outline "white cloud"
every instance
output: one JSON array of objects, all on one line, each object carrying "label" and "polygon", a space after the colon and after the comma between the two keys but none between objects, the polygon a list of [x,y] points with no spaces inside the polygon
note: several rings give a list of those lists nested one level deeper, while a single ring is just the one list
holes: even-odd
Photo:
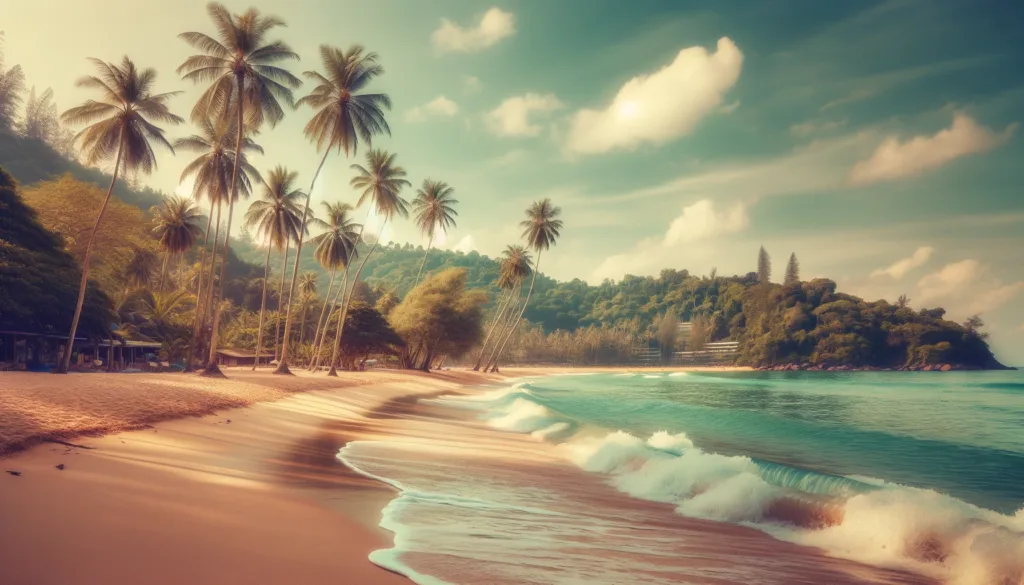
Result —
[{"label": "white cloud", "polygon": [[682,214],[671,223],[664,239],[664,246],[671,246],[677,243],[704,239],[718,235],[738,232],[749,226],[749,218],[747,214],[746,206],[741,203],[734,204],[730,209],[719,212],[715,210],[713,202],[707,198],[684,208]]},{"label": "white cloud", "polygon": [[724,114],[730,114],[734,112],[738,109],[741,104],[740,100],[737,100],[729,104],[723,105],[719,108],[720,112]]},{"label": "white cloud", "polygon": [[451,250],[456,251],[460,251],[464,253],[468,253],[475,249],[476,245],[475,241],[472,235],[466,235],[457,242],[456,245],[451,248]]},{"label": "white cloud", "polygon": [[582,109],[574,117],[565,148],[570,152],[590,154],[606,152],[617,149],[633,149],[644,143],[661,144],[690,133],[702,118],[720,108],[724,95],[738,80],[742,67],[743,55],[730,39],[723,37],[718,41],[715,53],[710,53],[703,47],[689,47],[680,51],[672,63],[655,72],[634,77],[621,87],[609,105],[602,110]]},{"label": "white cloud", "polygon": [[447,19],[442,19],[440,27],[433,32],[432,37],[433,44],[439,53],[474,52],[493,46],[502,39],[512,36],[516,32],[514,15],[496,7],[492,7],[484,13],[479,22],[475,26],[463,27]]},{"label": "white cloud", "polygon": [[482,83],[478,77],[471,75],[465,75],[463,78],[463,82],[465,87],[468,92],[475,92],[480,90],[482,86]]},{"label": "white cloud", "polygon": [[453,117],[460,111],[457,103],[441,95],[426,104],[412,108],[406,114],[406,119],[411,122],[421,122],[433,117]]},{"label": "white cloud", "polygon": [[968,259],[948,264],[938,271],[927,275],[918,282],[919,294],[919,301],[923,303],[947,297],[978,280],[982,272],[982,268],[979,262],[973,259]]},{"label": "white cloud", "polygon": [[894,279],[900,279],[911,270],[921,266],[929,260],[935,248],[928,246],[923,246],[916,249],[914,253],[909,257],[901,259],[895,262],[888,267],[876,270],[871,273],[872,277],[888,276]]},{"label": "white cloud", "polygon": [[981,314],[995,310],[1002,306],[1024,291],[1024,282],[1020,281],[1009,285],[999,286],[988,290],[976,296],[975,300],[970,305],[968,311],[973,314]]},{"label": "white cloud", "polygon": [[829,132],[845,127],[847,120],[842,120],[808,121],[790,126],[789,131],[791,135],[802,138],[817,134],[821,134]]},{"label": "white cloud", "polygon": [[542,130],[541,126],[530,122],[530,114],[548,112],[562,107],[562,103],[552,94],[544,94],[528,93],[521,96],[516,96],[506,99],[496,108],[485,115],[485,120],[490,130],[499,136],[530,137],[539,135]]},{"label": "white cloud", "polygon": [[955,113],[951,126],[931,136],[916,136],[903,143],[895,136],[887,137],[868,159],[859,162],[851,169],[848,182],[855,185],[864,185],[910,177],[942,166],[958,158],[994,149],[1006,143],[1016,128],[1016,124],[1009,126],[1001,133],[996,133],[977,124],[973,119],[962,113]]}]

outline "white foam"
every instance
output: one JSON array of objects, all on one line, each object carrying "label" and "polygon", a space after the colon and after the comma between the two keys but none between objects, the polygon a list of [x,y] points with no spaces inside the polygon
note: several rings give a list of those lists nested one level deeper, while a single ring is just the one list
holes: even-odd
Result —
[{"label": "white foam", "polygon": [[491,419],[487,422],[493,427],[504,430],[518,432],[532,432],[552,425],[552,416],[549,410],[542,405],[524,398],[518,398],[505,410],[503,415]]},{"label": "white foam", "polygon": [[545,428],[531,432],[531,435],[538,440],[545,440],[552,436],[557,435],[571,428],[570,424],[566,422],[557,422]]},{"label": "white foam", "polygon": [[674,372],[668,375],[671,377],[682,377],[687,376],[690,374],[687,372]]},{"label": "white foam", "polygon": [[647,379],[659,379],[663,376],[659,375],[655,375],[651,374],[652,375],[644,375],[644,378]]},{"label": "white foam", "polygon": [[658,431],[648,439],[647,444],[652,448],[680,455],[683,449],[690,449],[695,446],[685,433],[672,434],[666,431]]}]

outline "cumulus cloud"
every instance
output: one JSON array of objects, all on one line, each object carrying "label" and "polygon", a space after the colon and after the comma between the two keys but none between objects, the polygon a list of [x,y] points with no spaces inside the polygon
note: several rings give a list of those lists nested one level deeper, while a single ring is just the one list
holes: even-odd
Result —
[{"label": "cumulus cloud", "polygon": [[909,257],[898,260],[889,266],[885,268],[878,269],[871,273],[872,277],[888,276],[894,279],[900,279],[911,270],[925,264],[930,258],[935,248],[928,246],[923,246],[916,249],[914,253]]},{"label": "cumulus cloud", "polygon": [[970,285],[978,279],[982,272],[982,268],[979,262],[973,259],[968,259],[948,264],[939,270],[924,277],[918,282],[919,296],[919,301],[926,302],[947,297],[961,289]]},{"label": "cumulus cloud", "polygon": [[486,11],[475,26],[464,27],[447,19],[442,19],[440,27],[433,32],[432,37],[433,44],[439,53],[474,52],[489,48],[503,39],[514,35],[516,31],[514,15],[498,8],[494,7]]},{"label": "cumulus cloud", "polygon": [[978,124],[975,120],[962,113],[955,113],[950,127],[930,136],[916,136],[902,143],[896,136],[887,137],[869,158],[856,163],[849,175],[849,183],[856,185],[865,185],[911,177],[942,166],[958,158],[991,150],[1005,144],[1016,129],[1015,123],[999,134]]},{"label": "cumulus cloud", "polygon": [[562,107],[562,103],[552,94],[544,94],[528,93],[524,95],[507,98],[496,108],[485,115],[485,120],[489,129],[498,136],[521,137],[531,137],[539,135],[543,129],[540,125],[530,122],[531,114],[550,112]]},{"label": "cumulus cloud", "polygon": [[617,149],[633,149],[645,143],[658,145],[690,133],[701,119],[713,112],[720,110],[724,94],[739,80],[743,59],[742,53],[730,39],[722,37],[718,42],[715,52],[711,53],[703,47],[691,47],[682,49],[671,63],[657,71],[632,78],[621,87],[611,102],[603,109],[582,109],[574,115],[566,146],[567,151],[584,154],[604,153]]},{"label": "cumulus cloud", "polygon": [[476,245],[475,241],[472,235],[466,235],[457,242],[450,250],[456,251],[460,251],[464,253],[468,253],[475,249]]},{"label": "cumulus cloud", "polygon": [[460,111],[457,103],[441,95],[426,104],[412,108],[406,114],[406,119],[411,122],[422,122],[433,117],[453,117]]},{"label": "cumulus cloud", "polygon": [[995,310],[1004,305],[1011,300],[1024,291],[1024,282],[1019,282],[1021,281],[1007,285],[997,286],[981,293],[975,299],[970,305],[968,311],[973,314],[981,314]]},{"label": "cumulus cloud", "polygon": [[727,210],[717,211],[712,201],[705,199],[683,208],[683,213],[671,223],[664,239],[664,246],[671,246],[680,242],[688,242],[740,231],[749,226],[749,219],[745,205],[737,203]]}]

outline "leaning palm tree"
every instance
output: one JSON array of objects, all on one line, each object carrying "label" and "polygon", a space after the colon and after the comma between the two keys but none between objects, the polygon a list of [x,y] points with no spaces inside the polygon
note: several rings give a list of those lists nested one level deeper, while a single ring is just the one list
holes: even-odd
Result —
[{"label": "leaning palm tree", "polygon": [[531,297],[539,270],[541,253],[556,244],[557,239],[563,226],[563,221],[557,218],[561,213],[561,208],[553,205],[550,199],[545,198],[532,204],[526,211],[527,218],[519,224],[524,230],[522,236],[527,242],[528,247],[537,252],[537,259],[534,267],[528,294],[514,322],[510,325],[498,350],[489,367],[491,371],[497,371],[497,363],[506,345],[521,321]]},{"label": "leaning palm tree", "polygon": [[515,245],[509,245],[503,253],[500,263],[499,277],[497,283],[499,288],[505,292],[502,300],[481,346],[480,353],[473,370],[478,372],[483,362],[488,343],[500,323],[506,320],[508,311],[515,307],[512,303],[515,291],[520,288],[525,279],[532,272],[532,261],[528,252],[523,246]]},{"label": "leaning palm tree", "polygon": [[262,199],[252,203],[245,215],[244,224],[249,229],[255,228],[257,235],[267,241],[267,249],[256,349],[257,359],[253,366],[254,371],[258,363],[262,349],[263,331],[269,275],[269,263],[272,250],[284,251],[287,243],[299,237],[300,223],[298,202],[304,194],[294,187],[298,174],[279,165],[269,172],[263,186]]},{"label": "leaning palm tree", "polygon": [[412,204],[415,214],[415,221],[421,232],[429,238],[413,287],[419,282],[431,246],[438,228],[447,233],[448,229],[457,225],[453,217],[458,215],[453,206],[459,202],[454,197],[454,189],[444,182],[425,179],[421,187],[417,192]]},{"label": "leaning palm tree", "polygon": [[[193,178],[193,197],[198,203],[205,195],[210,205],[205,239],[200,258],[200,270],[196,289],[197,303],[194,319],[192,336],[186,358],[186,371],[192,371],[192,363],[197,341],[204,324],[207,307],[211,306],[214,287],[214,272],[216,264],[216,249],[219,241],[220,213],[223,202],[227,201],[236,158],[240,166],[236,191],[240,197],[247,198],[251,192],[253,182],[261,180],[259,173],[247,160],[246,153],[263,153],[263,149],[249,138],[243,138],[240,155],[235,147],[236,133],[233,118],[222,117],[215,120],[205,119],[198,121],[199,133],[175,141],[175,148],[199,153],[197,157],[186,166],[180,177],[181,182]],[[203,277],[206,270],[206,253],[208,249],[212,250],[207,291],[203,295]],[[214,221],[215,209],[217,216],[212,249],[209,244],[210,228]]]},{"label": "leaning palm tree", "polygon": [[98,75],[82,77],[76,84],[80,87],[98,90],[101,95],[100,100],[89,100],[83,105],[69,109],[61,117],[65,124],[90,124],[74,137],[79,143],[87,164],[93,165],[114,158],[111,181],[89,237],[83,261],[79,292],[64,354],[55,372],[66,373],[70,365],[71,353],[84,301],[95,237],[120,172],[139,171],[149,175],[156,166],[156,159],[151,142],[163,145],[173,153],[173,147],[164,136],[162,129],[151,121],[172,124],[182,123],[183,119],[171,113],[165,103],[178,92],[152,94],[152,87],[157,73],[152,69],[140,70],[126,55],[120,64],[107,63],[97,59],[90,59],[98,71]]},{"label": "leaning palm tree", "polygon": [[[312,239],[311,243],[315,246],[314,256],[321,266],[331,271],[331,279],[314,337],[314,356],[309,369],[314,370],[318,365],[326,330],[324,326],[324,319],[329,303],[333,308],[337,303],[337,298],[344,289],[347,281],[348,268],[356,253],[356,244],[359,239],[362,226],[354,222],[349,216],[352,207],[345,203],[332,203],[322,202],[326,212],[327,221],[317,219],[312,223],[325,231]],[[339,268],[344,268],[344,275],[334,301],[330,301],[335,279]]]},{"label": "leaning palm tree", "polygon": [[307,311],[311,301],[315,301],[317,297],[317,273],[313,271],[305,271],[300,275],[299,286],[300,297],[302,309],[302,318],[299,330],[298,341],[301,345],[303,341],[306,328],[306,323]]},{"label": "leaning palm tree", "polygon": [[[379,229],[382,236],[387,222],[395,216],[408,217],[408,202],[400,196],[401,190],[411,184],[405,179],[406,171],[395,163],[396,155],[377,149],[372,149],[367,154],[367,168],[355,163],[350,167],[360,173],[349,181],[355,189],[363,189],[356,207],[368,203],[372,212],[384,219]],[[330,375],[336,375],[335,364],[349,307],[362,270],[379,243],[380,236],[378,236],[357,269],[348,295],[343,305],[332,357]]]},{"label": "leaning palm tree", "polygon": [[[376,77],[383,73],[383,67],[377,64],[377,53],[364,53],[364,47],[355,44],[345,52],[323,44],[320,48],[321,59],[326,75],[311,70],[303,74],[317,84],[311,93],[299,100],[298,105],[308,105],[318,111],[304,128],[306,137],[324,152],[311,183],[302,217],[305,225],[311,195],[317,178],[331,150],[344,151],[346,157],[356,152],[359,139],[370,145],[373,135],[385,133],[390,135],[390,129],[384,117],[383,109],[391,109],[391,99],[385,94],[359,93]],[[289,374],[287,359],[288,349],[285,345],[276,373]],[[298,276],[298,261],[291,277],[290,296],[294,294]],[[285,338],[289,337],[292,313],[289,308],[286,315]],[[296,251],[301,254],[303,242],[300,238]]]},{"label": "leaning palm tree", "polygon": [[192,248],[202,233],[200,223],[202,215],[200,211],[189,198],[178,196],[172,196],[161,205],[153,209],[154,213],[154,226],[153,231],[159,246],[165,252],[161,271],[159,288],[163,289],[163,282],[166,274],[168,261],[171,256],[177,257]]},{"label": "leaning palm tree", "polygon": [[[267,42],[266,35],[274,28],[285,24],[275,16],[262,16],[255,8],[234,16],[221,4],[211,2],[206,8],[218,32],[219,40],[197,31],[178,35],[190,45],[204,53],[190,57],[177,69],[185,80],[212,82],[193,107],[192,120],[234,118],[236,137],[234,144],[243,145],[245,130],[255,132],[265,123],[273,127],[284,117],[280,101],[293,105],[292,89],[301,85],[299,79],[274,63],[299,57],[281,41]],[[233,204],[238,196],[237,185],[240,166],[236,157],[229,189],[228,216],[217,301],[210,306],[219,307],[225,279]],[[208,361],[204,375],[222,375],[216,363],[217,336],[219,316],[215,314],[212,329]]]}]

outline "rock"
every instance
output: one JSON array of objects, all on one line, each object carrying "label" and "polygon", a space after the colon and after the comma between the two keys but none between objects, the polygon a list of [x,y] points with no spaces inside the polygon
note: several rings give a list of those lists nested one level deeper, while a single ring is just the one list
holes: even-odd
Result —
[{"label": "rock", "polygon": [[21,476],[21,472],[20,471],[10,470],[6,470],[6,474],[7,473],[13,476]]},{"label": "rock", "polygon": [[59,464],[54,467],[59,470],[63,470],[65,469],[65,465],[63,464]]},{"label": "rock", "polygon": [[953,367],[949,364],[944,364],[938,369],[943,372],[947,372],[951,370],[952,368]]},{"label": "rock", "polygon": [[921,369],[921,371],[929,372],[933,370],[933,366],[932,365],[928,365]]}]

